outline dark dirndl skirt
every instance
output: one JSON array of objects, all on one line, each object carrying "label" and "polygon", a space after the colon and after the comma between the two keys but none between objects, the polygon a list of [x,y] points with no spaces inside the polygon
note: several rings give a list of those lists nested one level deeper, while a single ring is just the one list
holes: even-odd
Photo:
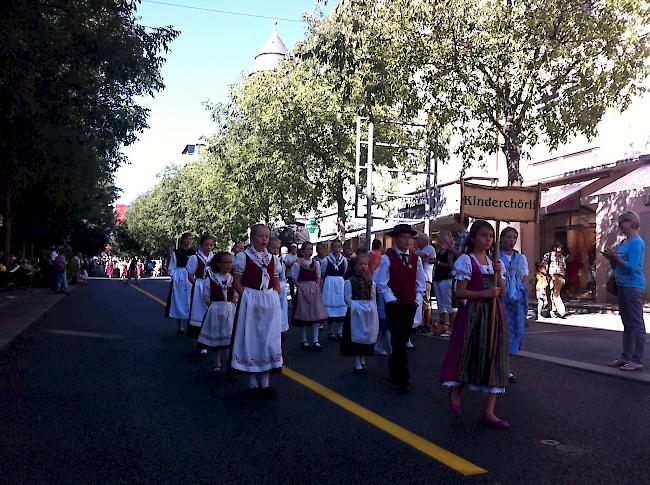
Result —
[{"label": "dark dirndl skirt", "polygon": [[340,355],[345,356],[374,356],[374,344],[362,344],[351,342],[351,327],[350,310],[348,308],[344,321],[340,346]]}]

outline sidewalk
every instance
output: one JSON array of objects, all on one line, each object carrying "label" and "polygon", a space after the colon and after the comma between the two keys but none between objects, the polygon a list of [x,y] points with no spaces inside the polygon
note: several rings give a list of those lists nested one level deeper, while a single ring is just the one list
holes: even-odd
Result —
[{"label": "sidewalk", "polygon": [[[67,295],[62,294],[56,294],[47,288],[31,288],[29,289],[0,292],[0,350],[2,349],[57,303]],[[74,291],[77,285],[69,286],[69,291]]]},{"label": "sidewalk", "polygon": [[[554,318],[546,318],[535,321],[535,311],[529,311],[526,332],[522,342],[522,350],[515,355],[514,362],[520,357],[540,360],[563,366],[639,382],[650,383],[650,367],[647,350],[645,354],[645,370],[628,372],[606,366],[607,362],[618,358],[621,352],[623,327],[619,315],[610,313],[569,313],[566,319]],[[643,314],[646,325],[646,349],[650,348],[650,314]],[[419,334],[429,337],[448,340],[431,334]]]}]

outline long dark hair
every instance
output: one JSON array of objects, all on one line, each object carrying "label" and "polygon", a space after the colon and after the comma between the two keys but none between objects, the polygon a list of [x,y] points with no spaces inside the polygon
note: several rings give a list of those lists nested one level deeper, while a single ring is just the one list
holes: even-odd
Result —
[{"label": "long dark hair", "polygon": [[231,256],[232,258],[232,254],[229,252],[220,251],[222,252],[217,252],[213,257],[209,263],[209,266],[211,270],[215,273],[220,273],[220,269],[219,266],[225,256]]},{"label": "long dark hair", "polygon": [[474,250],[474,244],[473,240],[481,229],[486,228],[490,229],[493,235],[493,244],[492,251],[494,251],[494,236],[495,232],[494,229],[490,223],[484,220],[479,220],[474,221],[471,226],[466,242],[465,247],[465,254],[471,254]]}]

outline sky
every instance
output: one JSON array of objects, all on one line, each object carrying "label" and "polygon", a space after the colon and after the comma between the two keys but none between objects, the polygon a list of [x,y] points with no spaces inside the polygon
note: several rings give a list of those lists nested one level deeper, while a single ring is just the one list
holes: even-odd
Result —
[{"label": "sky", "polygon": [[[278,18],[278,32],[288,49],[304,38],[306,25],[299,21],[303,12],[314,10],[314,0],[166,0],[159,1],[143,0],[138,10],[141,24],[152,27],[171,25],[182,33],[171,43],[162,72],[166,88],[154,97],[140,100],[141,104],[150,109],[148,129],[139,135],[138,141],[123,149],[130,163],[121,167],[116,174],[116,184],[122,191],[117,203],[130,204],[135,198],[155,185],[158,173],[166,166],[178,159],[185,145],[195,143],[200,136],[210,136],[215,129],[209,114],[203,105],[205,101],[225,101],[229,86],[238,80],[242,74],[252,71],[255,56],[271,35],[273,28],[273,18]],[[173,6],[168,3],[207,9],[225,10],[270,17],[258,18]],[[335,2],[329,2],[328,12]],[[281,19],[293,19],[297,22]]]}]

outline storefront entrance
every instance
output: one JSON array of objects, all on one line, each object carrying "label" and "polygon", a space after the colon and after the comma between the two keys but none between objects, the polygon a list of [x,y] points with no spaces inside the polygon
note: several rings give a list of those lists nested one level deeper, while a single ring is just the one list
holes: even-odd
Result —
[{"label": "storefront entrance", "polygon": [[544,255],[553,248],[555,241],[563,242],[567,268],[566,281],[566,289],[567,297],[578,299],[595,299],[596,223],[596,211],[588,207],[581,207],[575,211],[556,214],[548,214],[541,219],[541,241],[539,261],[543,259]]}]

